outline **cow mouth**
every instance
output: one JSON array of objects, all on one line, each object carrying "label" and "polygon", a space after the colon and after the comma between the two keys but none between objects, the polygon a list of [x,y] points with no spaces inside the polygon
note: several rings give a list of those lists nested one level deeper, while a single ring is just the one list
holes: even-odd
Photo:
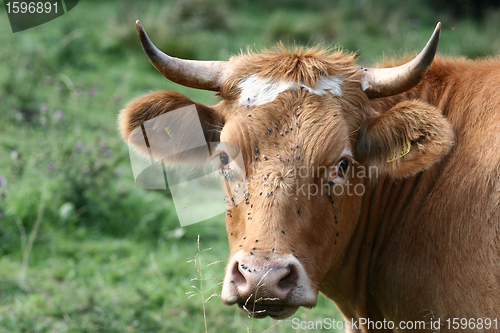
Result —
[{"label": "cow mouth", "polygon": [[279,304],[259,303],[246,304],[245,302],[240,302],[242,303],[238,303],[239,307],[245,311],[250,317],[260,319],[269,316],[275,319],[284,319],[292,315],[298,310],[299,306],[295,306]]}]

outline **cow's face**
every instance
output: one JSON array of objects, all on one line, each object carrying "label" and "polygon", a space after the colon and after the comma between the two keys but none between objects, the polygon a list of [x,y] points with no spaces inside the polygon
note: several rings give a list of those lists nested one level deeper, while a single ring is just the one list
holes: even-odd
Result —
[{"label": "cow's face", "polygon": [[[224,109],[229,116],[221,133],[220,141],[236,143],[240,148],[245,162],[247,184],[245,201],[228,208],[226,222],[231,254],[224,281],[222,299],[227,304],[237,304],[255,317],[272,316],[279,319],[289,316],[300,306],[315,306],[320,282],[332,265],[339,264],[355,227],[359,209],[356,209],[360,198],[348,197],[355,189],[362,195],[363,180],[351,174],[360,165],[355,156],[355,138],[363,120],[364,109],[368,104],[368,99],[359,86],[359,76],[355,67],[344,66],[324,76],[297,79],[258,77],[247,64],[246,71],[234,69],[239,77],[226,80],[233,90],[222,90],[225,98]],[[281,64],[302,59],[303,54],[282,54]],[[224,168],[230,168],[231,154],[218,150]]]},{"label": "cow's face", "polygon": [[[374,110],[370,98],[396,94],[409,89],[418,82],[430,65],[436,45],[427,46],[419,57],[428,64],[412,64],[403,72],[399,66],[393,76],[387,71],[363,69],[355,65],[353,56],[340,53],[329,54],[318,50],[298,51],[281,50],[262,54],[235,57],[228,63],[197,63],[194,73],[180,73],[178,69],[191,63],[171,64],[181,60],[158,54],[139,25],[139,31],[144,48],[155,66],[174,81],[193,87],[219,91],[223,101],[214,108],[196,104],[207,141],[234,142],[242,153],[246,178],[245,199],[238,203],[229,203],[226,215],[226,224],[231,252],[223,284],[222,299],[225,304],[237,304],[254,317],[287,318],[301,306],[315,306],[318,293],[332,275],[339,271],[358,223],[363,196],[378,176],[406,177],[427,168],[438,160],[451,147],[452,135],[450,125],[436,108],[420,102],[402,102],[387,110]],[[157,115],[194,103],[180,94],[160,91],[135,100],[122,111],[120,123],[123,137],[130,140],[130,131]],[[223,174],[231,174],[233,153],[220,144],[212,153],[219,160]],[[220,134],[213,131],[214,126],[223,128]]]}]

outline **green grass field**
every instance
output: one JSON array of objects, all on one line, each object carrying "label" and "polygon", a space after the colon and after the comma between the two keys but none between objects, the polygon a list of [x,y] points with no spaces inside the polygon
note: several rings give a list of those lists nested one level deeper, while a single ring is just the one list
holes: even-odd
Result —
[{"label": "green grass field", "polygon": [[[234,0],[128,1],[82,1],[69,13],[44,25],[13,35],[5,11],[0,13],[0,332],[205,332],[205,321],[209,332],[288,332],[292,330],[291,321],[252,320],[236,307],[224,307],[216,296],[203,305],[203,301],[220,292],[228,250],[223,214],[208,221],[180,228],[169,191],[142,190],[134,184],[127,147],[120,139],[116,124],[118,111],[131,99],[152,90],[173,89],[207,105],[218,102],[213,93],[181,87],[168,81],[152,67],[142,52],[135,29],[135,20],[139,19],[159,48],[177,57],[208,60],[225,60],[249,47],[255,51],[270,46],[281,40],[289,44],[310,45],[322,43],[358,52],[360,64],[371,65],[386,57],[395,57],[418,51],[424,45],[439,20],[443,22],[439,53],[476,58],[500,53],[500,11],[489,10],[481,21],[453,17],[450,13],[432,8],[429,1],[347,1],[240,1]],[[305,320],[340,319],[339,313],[330,301],[320,296],[317,308],[310,310],[302,309],[292,316]],[[193,287],[200,288],[199,267],[203,267],[203,296]],[[201,249],[213,248],[198,255],[198,234]],[[188,261],[196,258],[197,267]]]}]

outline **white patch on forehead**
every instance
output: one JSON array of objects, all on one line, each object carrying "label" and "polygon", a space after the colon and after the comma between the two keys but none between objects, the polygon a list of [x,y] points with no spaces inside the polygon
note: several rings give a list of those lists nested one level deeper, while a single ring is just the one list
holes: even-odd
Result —
[{"label": "white patch on forehead", "polygon": [[342,79],[336,76],[321,76],[318,80],[316,87],[314,88],[309,87],[302,83],[298,84],[293,82],[285,81],[276,81],[266,78],[258,77],[255,73],[246,77],[239,82],[237,87],[241,89],[241,93],[239,101],[240,105],[255,106],[266,104],[272,101],[281,93],[288,90],[297,91],[299,87],[308,90],[310,93],[318,95],[324,95],[327,93],[331,93],[338,96],[342,96]]},{"label": "white patch on forehead", "polygon": [[315,88],[313,89],[302,84],[301,86],[306,89],[310,92],[317,95],[323,95],[329,92],[335,95],[339,96],[343,96],[342,89],[342,80],[337,76],[321,76],[318,81]]},{"label": "white patch on forehead", "polygon": [[294,83],[285,81],[277,82],[269,79],[257,77],[254,73],[238,83],[237,87],[241,89],[240,104],[250,106],[262,105],[270,102],[276,98],[280,93],[289,90],[293,90],[295,85]]}]

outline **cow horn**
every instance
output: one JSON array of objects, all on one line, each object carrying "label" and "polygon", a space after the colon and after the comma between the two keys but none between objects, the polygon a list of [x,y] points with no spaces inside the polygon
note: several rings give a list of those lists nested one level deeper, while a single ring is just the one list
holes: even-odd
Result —
[{"label": "cow horn", "polygon": [[189,87],[199,89],[215,91],[219,91],[227,68],[227,62],[223,61],[203,61],[185,60],[168,56],[157,48],[151,41],[147,35],[140,21],[136,20],[136,28],[138,32],[142,47],[144,51],[155,68],[167,78],[176,83]]},{"label": "cow horn", "polygon": [[390,68],[369,68],[363,69],[364,75],[361,81],[362,88],[369,98],[377,98],[391,96],[407,91],[419,83],[431,65],[437,49],[440,35],[441,23],[438,23],[430,39],[422,51],[411,61],[401,66]]}]

